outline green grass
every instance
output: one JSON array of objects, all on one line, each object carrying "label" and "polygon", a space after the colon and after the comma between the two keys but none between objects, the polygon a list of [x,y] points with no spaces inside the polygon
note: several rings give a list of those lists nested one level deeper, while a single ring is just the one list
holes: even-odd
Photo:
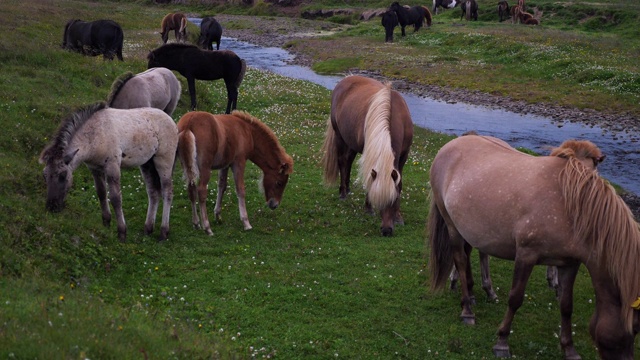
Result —
[{"label": "green grass", "polygon": [[[240,89],[239,106],[270,125],[296,163],[280,208],[270,211],[258,189],[259,170],[250,163],[246,173],[248,214],[254,230],[243,232],[232,187],[225,196],[221,222],[213,225],[214,236],[192,229],[190,209],[179,165],[174,176],[175,192],[169,241],[159,244],[153,236],[142,235],[147,196],[138,170],[123,171],[123,202],[129,231],[127,243],[118,243],[115,227],[103,228],[91,174],[83,166],[76,171],[65,211],[52,215],[43,209],[46,190],[38,157],[60,122],[72,109],[106,98],[113,80],[126,71],[144,71],[147,51],[161,44],[156,29],[163,15],[180,7],[154,6],[143,2],[29,1],[7,0],[0,3],[0,31],[0,105],[4,129],[0,138],[0,358],[112,358],[117,359],[278,357],[283,358],[490,358],[498,324],[504,314],[513,263],[493,259],[492,273],[500,304],[478,301],[476,327],[461,325],[458,292],[429,293],[423,232],[428,209],[428,169],[435,153],[451,137],[418,129],[405,171],[402,204],[406,225],[397,228],[393,238],[379,236],[380,219],[363,214],[364,193],[358,185],[347,201],[338,200],[337,189],[323,186],[319,152],[330,107],[330,92],[320,86],[250,69]],[[545,286],[543,267],[534,270],[524,305],[516,316],[510,345],[517,358],[555,359],[560,356],[558,335],[559,312],[554,293]],[[69,17],[88,18],[111,17],[125,28],[125,62],[105,62],[100,58],[88,58],[60,49],[62,29]],[[582,269],[576,283],[574,324],[576,345],[585,360],[597,357],[587,330],[594,298],[588,274]],[[197,82],[199,109],[219,114],[227,102],[222,82]],[[174,117],[176,121],[187,111],[189,99],[185,89]],[[424,37],[423,41],[469,41],[433,31],[437,40]],[[362,24],[354,28],[363,38],[379,29]],[[439,54],[450,63],[465,62],[466,55]],[[419,36],[411,36],[399,48],[420,47]],[[212,181],[208,207],[212,213],[216,184]],[[471,259],[477,274],[477,255]]]}]

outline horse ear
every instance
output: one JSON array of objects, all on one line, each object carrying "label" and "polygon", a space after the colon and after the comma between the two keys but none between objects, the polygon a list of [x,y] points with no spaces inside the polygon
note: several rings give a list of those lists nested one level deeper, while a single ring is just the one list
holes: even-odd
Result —
[{"label": "horse ear", "polygon": [[288,173],[289,166],[288,163],[282,163],[280,169],[280,174],[284,174]]},{"label": "horse ear", "polygon": [[606,155],[602,154],[604,155],[600,155],[602,156],[596,158],[595,160],[598,164],[599,163],[603,162],[606,157]]},{"label": "horse ear", "polygon": [[374,168],[373,170],[372,168],[371,173],[372,180],[375,180],[377,176],[377,173]]},{"label": "horse ear", "polygon": [[72,153],[66,154],[63,159],[64,163],[67,165],[71,162],[76,155],[78,153],[79,149],[77,149]]}]

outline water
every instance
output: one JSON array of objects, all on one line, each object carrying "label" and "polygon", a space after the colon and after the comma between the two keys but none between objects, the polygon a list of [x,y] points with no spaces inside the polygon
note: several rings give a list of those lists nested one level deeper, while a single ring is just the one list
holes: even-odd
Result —
[{"label": "water", "polygon": [[[597,167],[601,175],[636,195],[640,195],[640,148],[636,141],[640,137],[639,133],[614,133],[597,126],[588,126],[580,123],[560,122],[534,115],[523,115],[503,110],[493,109],[461,103],[453,104],[409,94],[403,94],[411,112],[414,123],[418,126],[442,133],[458,135],[470,130],[474,130],[483,135],[489,135],[497,137],[516,147],[528,148],[540,154],[549,154],[550,148],[560,145],[564,140],[571,139],[589,140],[595,143],[606,156],[605,161]],[[248,66],[269,71],[292,78],[313,82],[332,90],[342,76],[330,76],[318,75],[309,68],[290,64],[294,56],[284,49],[272,47],[263,47],[223,36],[220,47],[233,51],[246,61]],[[197,20],[189,19],[197,24]]]}]

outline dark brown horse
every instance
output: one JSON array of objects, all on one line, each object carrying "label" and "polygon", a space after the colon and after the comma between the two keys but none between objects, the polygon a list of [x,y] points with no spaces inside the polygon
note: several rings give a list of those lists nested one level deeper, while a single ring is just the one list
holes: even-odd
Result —
[{"label": "dark brown horse", "polygon": [[498,9],[499,21],[501,22],[505,20],[510,17],[510,8],[508,2],[505,0],[500,0],[498,4]]},{"label": "dark brown horse", "polygon": [[[286,152],[271,129],[254,117],[244,112],[235,111],[230,115],[213,115],[209,113],[196,111],[185,114],[178,123],[179,135],[178,154],[188,185],[189,196],[192,206],[193,226],[200,229],[200,223],[208,235],[212,235],[206,208],[207,188],[212,169],[219,169],[217,198],[214,212],[216,220],[220,219],[222,197],[227,187],[228,170],[231,169],[234,177],[241,221],[246,231],[252,228],[249,222],[245,202],[245,192],[244,173],[247,159],[251,161],[263,171],[261,186],[269,208],[276,209],[280,203],[290,175],[293,171],[293,160]],[[195,203],[199,203],[202,222],[200,222]]]},{"label": "dark brown horse", "polygon": [[396,12],[401,29],[401,35],[405,37],[405,27],[412,24],[414,28],[414,32],[418,31],[426,21],[428,28],[432,23],[432,18],[431,13],[428,8],[421,6],[406,7],[401,5],[396,1],[391,4],[389,10]]},{"label": "dark brown horse", "polygon": [[239,58],[234,52],[227,50],[215,51],[203,50],[194,45],[170,43],[151,51],[148,55],[148,68],[157,67],[163,67],[177,71],[186,78],[191,99],[191,110],[196,109],[196,95],[195,80],[212,80],[223,79],[226,86],[228,100],[226,110],[227,114],[237,106],[238,91],[246,70],[246,64],[244,60]]},{"label": "dark brown horse", "polygon": [[[430,269],[432,289],[438,289],[444,285],[454,263],[459,270],[462,284],[467,284],[469,250],[473,248],[492,256],[515,261],[512,287],[509,294],[508,309],[498,331],[498,340],[493,349],[497,356],[510,357],[508,340],[514,315],[523,302],[526,284],[535,264],[557,266],[561,290],[560,295],[561,328],[560,341],[565,358],[579,358],[572,340],[573,285],[580,265],[584,264],[589,272],[596,295],[596,309],[590,324],[590,332],[602,359],[633,359],[635,334],[640,330],[640,314],[635,303],[640,293],[640,228],[629,209],[610,184],[601,178],[593,168],[594,159],[580,159],[569,151],[557,156],[534,157],[515,150],[502,141],[491,137],[470,135],[457,138],[442,147],[434,159],[430,172],[431,202],[428,224],[431,253]],[[462,319],[471,325],[475,322],[468,291],[462,286]]]},{"label": "dark brown horse", "polygon": [[161,24],[161,30],[160,34],[164,45],[168,40],[169,31],[173,30],[175,35],[176,41],[180,42],[184,42],[187,38],[187,20],[185,15],[181,13],[169,13],[162,19]]},{"label": "dark brown horse", "polygon": [[413,125],[408,107],[401,94],[391,88],[390,84],[383,84],[376,80],[354,75],[345,78],[338,83],[332,93],[331,115],[327,123],[326,135],[323,146],[323,157],[324,179],[327,184],[334,184],[340,174],[340,198],[345,199],[350,190],[350,176],[352,164],[357,154],[360,153],[358,177],[367,192],[365,206],[368,212],[379,211],[382,218],[381,232],[383,236],[392,236],[395,223],[400,224],[404,223],[400,210],[400,198],[402,187],[402,169],[408,157],[413,135]]}]

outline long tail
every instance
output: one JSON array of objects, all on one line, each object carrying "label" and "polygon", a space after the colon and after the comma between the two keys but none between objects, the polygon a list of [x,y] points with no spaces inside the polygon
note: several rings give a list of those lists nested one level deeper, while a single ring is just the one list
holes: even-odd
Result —
[{"label": "long tail", "polygon": [[431,204],[428,219],[428,228],[430,247],[430,263],[429,261],[431,284],[431,289],[435,291],[443,288],[447,281],[453,265],[453,255],[450,243],[450,239],[447,227],[443,217],[438,208],[435,202],[432,189],[430,193]]},{"label": "long tail", "polygon": [[180,21],[180,25],[179,32],[183,34],[186,34],[187,22],[187,21],[186,17],[182,17]]},{"label": "long tail", "polygon": [[335,142],[336,134],[331,123],[330,117],[327,121],[327,125],[324,142],[322,148],[323,155],[322,159],[324,182],[329,185],[335,184],[339,173],[336,147]]},{"label": "long tail", "polygon": [[423,6],[422,6],[425,11],[425,19],[428,27],[430,27],[432,24],[432,15],[430,11],[427,7]]},{"label": "long tail", "polygon": [[246,62],[244,59],[240,59],[241,63],[241,68],[237,78],[236,77],[235,86],[238,90],[243,80],[246,70]]},{"label": "long tail", "polygon": [[470,21],[471,17],[471,1],[467,0],[466,3],[466,16],[465,16],[467,21]]},{"label": "long tail", "polygon": [[178,149],[177,156],[180,160],[183,169],[185,181],[189,184],[195,184],[199,177],[199,168],[197,162],[196,140],[194,134],[188,129],[179,133]]}]

